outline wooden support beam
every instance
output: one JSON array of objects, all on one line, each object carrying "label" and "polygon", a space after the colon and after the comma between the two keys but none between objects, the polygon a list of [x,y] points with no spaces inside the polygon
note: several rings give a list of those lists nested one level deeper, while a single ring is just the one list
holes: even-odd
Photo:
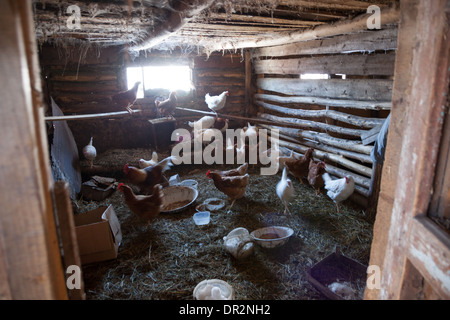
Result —
[{"label": "wooden support beam", "polygon": [[[275,38],[271,33],[270,37],[265,37],[264,35],[256,37],[252,40],[238,41],[233,41],[234,39],[220,43],[212,48],[214,50],[234,50],[240,48],[250,48],[272,46],[311,40],[362,31],[367,29],[367,19],[373,14],[363,14],[349,20],[342,20],[335,23],[318,26],[312,29],[298,32],[296,31],[279,32]],[[397,23],[399,19],[399,8],[390,8],[381,10],[382,25],[393,24]]]},{"label": "wooden support beam", "polygon": [[352,34],[339,35],[335,37],[280,45],[269,47],[265,47],[254,49],[252,53],[252,58],[289,56],[310,55],[335,54],[354,52],[371,52],[381,50],[395,50],[397,47],[397,27],[386,27],[379,30],[365,30]]},{"label": "wooden support beam", "polygon": [[180,29],[199,14],[199,13],[208,8],[216,1],[214,0],[202,0],[198,1],[192,0],[188,0],[175,3],[166,22],[167,23],[160,24],[152,30],[149,30],[149,37],[138,45],[129,48],[130,51],[136,51],[147,50],[162,42]]},{"label": "wooden support beam", "polygon": [[337,99],[306,96],[281,96],[269,94],[258,93],[254,95],[255,100],[263,100],[280,103],[289,104],[287,103],[296,104],[303,104],[322,105],[332,107],[350,108],[354,109],[371,110],[390,110],[392,103],[390,102],[365,101],[359,100]]}]

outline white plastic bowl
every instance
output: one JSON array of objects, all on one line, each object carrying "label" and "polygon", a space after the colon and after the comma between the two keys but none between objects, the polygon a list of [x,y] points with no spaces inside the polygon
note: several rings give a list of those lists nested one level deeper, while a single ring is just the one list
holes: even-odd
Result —
[{"label": "white plastic bowl", "polygon": [[273,248],[281,246],[285,244],[293,234],[293,230],[291,228],[278,226],[273,226],[271,227],[267,227],[256,230],[250,233],[251,237],[253,238],[256,243],[265,248]]},{"label": "white plastic bowl", "polygon": [[161,213],[175,213],[180,212],[186,209],[195,202],[198,196],[198,190],[194,188],[183,186],[170,186],[162,190],[163,196],[161,208]]},{"label": "white plastic bowl", "polygon": [[210,221],[210,212],[208,211],[202,211],[195,213],[193,216],[194,221],[196,225],[205,225],[209,223]]},{"label": "white plastic bowl", "polygon": [[212,299],[208,292],[205,292],[209,286],[210,291],[212,287],[216,287],[220,289],[221,294],[224,300],[234,300],[234,296],[235,296],[233,287],[226,282],[222,280],[218,279],[210,279],[201,281],[194,289],[193,295],[196,300],[208,300]]}]

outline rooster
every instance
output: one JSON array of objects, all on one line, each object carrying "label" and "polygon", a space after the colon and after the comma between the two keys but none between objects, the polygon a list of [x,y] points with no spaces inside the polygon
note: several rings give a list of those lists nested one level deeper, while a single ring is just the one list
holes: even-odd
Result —
[{"label": "rooster", "polygon": [[141,193],[145,194],[149,194],[153,190],[153,186],[157,184],[169,184],[163,173],[167,170],[173,165],[171,161],[172,157],[167,157],[155,165],[147,167],[143,169],[137,168],[128,164],[125,165],[123,170],[126,178],[133,184],[139,188]]},{"label": "rooster", "polygon": [[141,82],[137,81],[134,85],[130,90],[124,91],[114,95],[111,98],[114,103],[121,108],[125,108],[131,115],[134,111],[130,108],[135,102],[137,97],[137,93],[139,86]]},{"label": "rooster", "polygon": [[84,156],[88,161],[89,164],[92,169],[93,166],[93,162],[95,159],[97,155],[96,149],[93,145],[93,137],[91,137],[90,140],[89,144],[84,147],[82,151]]},{"label": "rooster", "polygon": [[158,156],[156,152],[155,151],[152,153],[152,157],[151,160],[140,159],[139,162],[139,167],[142,169],[147,168],[145,167],[151,166],[157,164],[158,160]]},{"label": "rooster", "polygon": [[292,181],[287,177],[287,171],[286,167],[284,167],[281,180],[278,183],[276,187],[276,192],[278,196],[284,205],[285,207],[284,215],[285,213],[285,216],[288,211],[289,213],[288,205],[290,201],[294,196],[295,192]]},{"label": "rooster", "polygon": [[172,91],[169,95],[168,99],[167,99],[163,101],[155,100],[155,105],[158,112],[160,116],[168,116],[172,118],[173,118],[173,114],[176,108],[177,104],[177,99],[176,92]]},{"label": "rooster", "polygon": [[210,109],[217,114],[217,111],[222,109],[225,105],[227,97],[230,93],[227,91],[223,91],[220,95],[216,96],[210,96],[208,92],[205,96],[205,101],[208,106],[209,110]]},{"label": "rooster", "polygon": [[324,185],[324,181],[322,175],[326,172],[325,168],[325,164],[322,160],[317,162],[311,159],[309,165],[309,169],[308,176],[307,178],[309,183],[316,191],[316,195],[320,194],[320,189],[325,186]]},{"label": "rooster", "polygon": [[142,220],[150,220],[156,217],[160,212],[162,201],[162,194],[161,190],[162,188],[159,184],[153,185],[153,191],[151,195],[136,195],[130,187],[121,183],[118,186],[118,190],[122,191],[124,196],[125,202],[131,211],[139,216]]},{"label": "rooster", "polygon": [[353,176],[347,176],[341,179],[333,180],[327,172],[322,175],[325,185],[325,189],[327,190],[327,194],[335,203],[337,208],[337,212],[340,213],[339,204],[347,199],[354,191],[355,184]]},{"label": "rooster", "polygon": [[213,182],[217,189],[227,195],[232,202],[231,206],[229,207],[228,211],[232,208],[236,200],[241,198],[244,196],[249,179],[249,174],[230,176],[224,175],[224,172],[218,171],[213,172],[209,169],[206,176],[214,181]]},{"label": "rooster", "polygon": [[287,159],[285,161],[285,165],[288,169],[291,174],[297,178],[298,178],[301,183],[303,183],[302,179],[308,175],[309,169],[309,164],[313,154],[314,150],[312,149],[308,149],[305,154],[304,156],[299,159],[291,159],[293,160]]}]

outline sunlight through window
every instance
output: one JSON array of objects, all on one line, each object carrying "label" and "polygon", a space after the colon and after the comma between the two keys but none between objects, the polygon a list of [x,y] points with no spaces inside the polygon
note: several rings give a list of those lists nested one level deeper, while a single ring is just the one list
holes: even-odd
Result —
[{"label": "sunlight through window", "polygon": [[300,79],[329,79],[330,77],[330,75],[328,74],[314,74],[308,73],[306,74],[302,74],[300,75]]},{"label": "sunlight through window", "polygon": [[165,89],[171,91],[179,90],[188,91],[192,90],[191,75],[191,69],[187,66],[147,66],[145,67],[131,67],[127,68],[127,84],[129,89],[132,88],[136,81],[140,81],[142,85],[139,87],[138,98],[144,98],[144,90],[155,89]]}]

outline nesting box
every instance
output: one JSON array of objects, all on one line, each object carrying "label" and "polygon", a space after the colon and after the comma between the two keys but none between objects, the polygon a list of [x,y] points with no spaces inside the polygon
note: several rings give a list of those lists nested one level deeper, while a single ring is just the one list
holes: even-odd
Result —
[{"label": "nesting box", "polygon": [[335,252],[320,261],[311,268],[307,268],[307,279],[323,294],[328,298],[334,300],[342,300],[349,299],[348,297],[344,297],[332,291],[328,286],[334,283],[344,283],[349,284],[352,290],[354,290],[354,296],[352,300],[361,300],[365,286],[367,275],[367,267],[356,261],[341,254],[340,249],[336,248]]}]

